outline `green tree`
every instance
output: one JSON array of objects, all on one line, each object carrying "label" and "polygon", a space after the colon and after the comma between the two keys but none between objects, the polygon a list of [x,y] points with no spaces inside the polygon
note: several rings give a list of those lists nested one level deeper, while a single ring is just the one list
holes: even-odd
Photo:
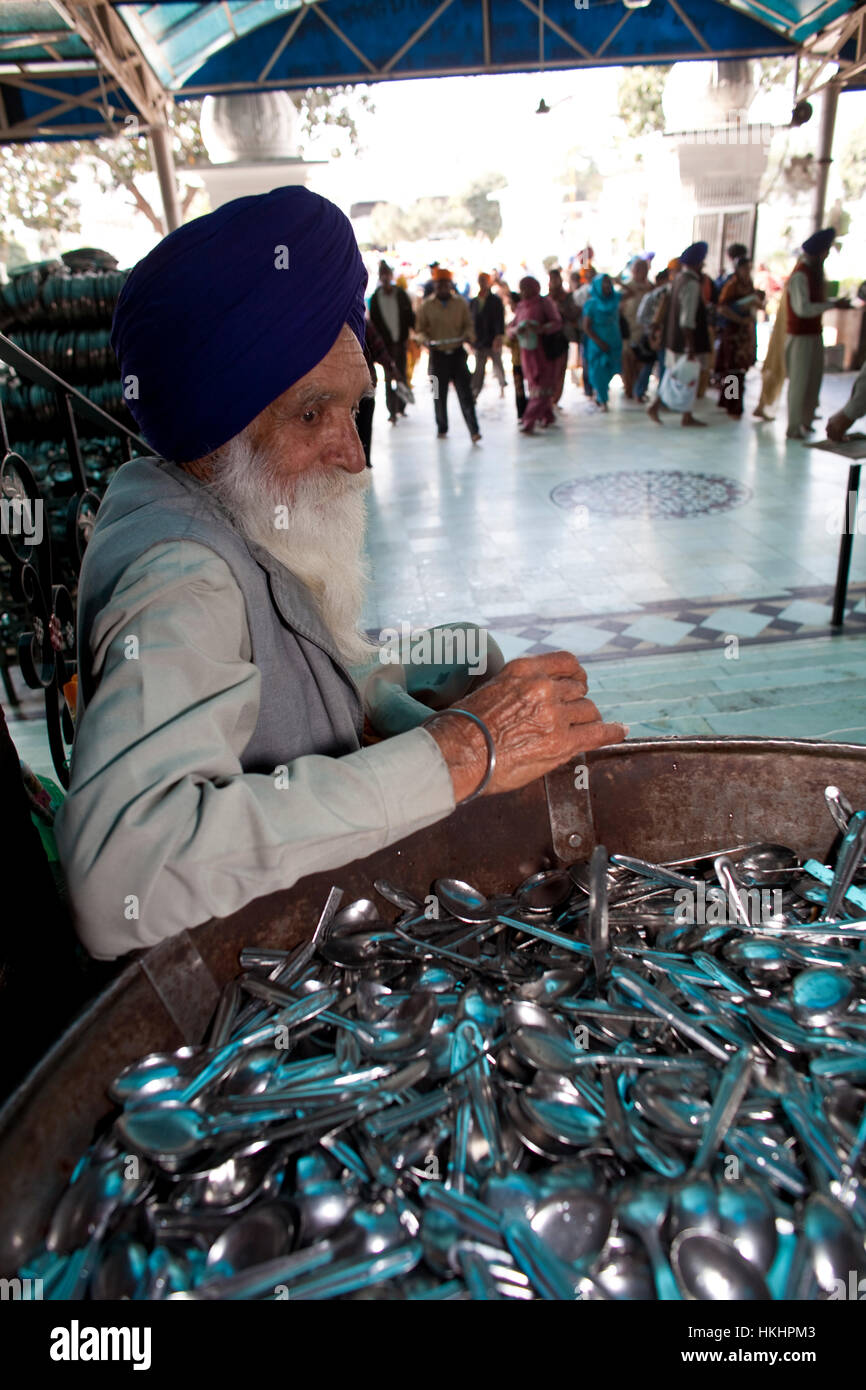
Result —
[{"label": "green tree", "polygon": [[625,68],[618,87],[618,111],[629,137],[636,138],[650,133],[663,131],[665,126],[662,99],[665,83],[672,65],[659,64],[650,66],[634,66]]},{"label": "green tree", "polygon": [[[16,223],[39,233],[40,250],[45,257],[52,253],[58,236],[80,232],[80,204],[75,196],[76,175],[73,168],[80,154],[68,143],[0,145],[0,224],[7,228]],[[8,231],[3,238],[5,246],[9,244]],[[10,258],[0,250],[5,263]]]},{"label": "green tree", "polygon": [[[755,72],[758,91],[768,91],[780,86],[790,86],[793,94],[793,81],[794,61],[792,57],[785,56],[757,60]],[[821,59],[801,61],[799,80],[800,91],[806,89],[821,65]]]},{"label": "green tree", "polygon": [[485,237],[492,242],[499,234],[502,226],[501,210],[498,201],[488,195],[507,184],[503,174],[489,173],[474,179],[463,192],[452,197],[430,196],[415,200],[405,210],[393,203],[380,203],[375,206],[371,218],[371,234],[374,245],[385,248],[402,241],[411,242],[424,241],[436,236],[463,233]]},{"label": "green tree", "polygon": [[[80,204],[75,198],[76,166],[88,166],[105,193],[122,187],[129,195],[129,207],[144,216],[160,234],[164,229],[161,213],[147,198],[140,179],[152,170],[146,133],[140,133],[136,118],[129,116],[125,133],[111,139],[0,145],[0,222],[16,221],[39,234],[42,255],[50,255],[63,238],[80,231]],[[189,212],[199,190],[194,175],[194,165],[207,159],[200,132],[201,101],[174,103],[169,116],[182,217]],[[291,96],[300,114],[302,132],[309,135],[332,125],[348,131],[352,148],[360,148],[360,136],[355,117],[344,99],[347,87],[311,89]],[[375,109],[368,95],[362,92],[355,99],[360,108],[371,113]]]},{"label": "green tree", "polygon": [[[105,193],[121,187],[129,194],[129,207],[145,216],[158,233],[165,231],[161,212],[148,201],[139,182],[142,176],[152,171],[149,146],[146,136],[137,132],[137,124],[132,118],[128,134],[115,139],[78,144],[79,157],[91,166],[98,182]],[[174,160],[179,188],[179,197],[182,220],[189,211],[199,189],[185,174],[185,167],[207,159],[200,131],[201,102],[175,103],[171,110],[170,123]]]},{"label": "green tree", "polygon": [[[300,115],[302,134],[312,137],[327,128],[332,127],[347,131],[352,151],[357,152],[361,147],[360,133],[357,122],[359,111],[369,114],[375,114],[375,106],[370,94],[362,89],[344,86],[311,88],[301,93],[290,93],[291,97]],[[352,110],[345,99],[350,94],[356,105],[356,111]],[[335,147],[331,152],[333,158],[341,158],[341,150]]]}]

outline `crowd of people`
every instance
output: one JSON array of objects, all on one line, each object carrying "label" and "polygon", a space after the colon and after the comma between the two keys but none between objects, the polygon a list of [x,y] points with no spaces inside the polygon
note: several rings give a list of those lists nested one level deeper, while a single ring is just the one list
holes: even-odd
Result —
[{"label": "crowd of people", "polygon": [[[473,445],[481,440],[475,404],[486,380],[488,362],[502,398],[507,388],[503,354],[509,359],[518,427],[525,436],[554,426],[568,374],[594,410],[608,412],[612,379],[620,377],[624,399],[646,406],[649,419],[661,425],[664,410],[678,415],[684,427],[705,427],[694,407],[712,388],[727,418],[743,416],[746,375],[757,362],[757,320],[768,311],[768,291],[779,291],[778,311],[762,371],[762,392],[753,416],[763,421],[789,378],[787,438],[804,440],[813,432],[823,371],[822,314],[830,308],[850,308],[850,301],[825,297],[823,266],[837,235],[831,226],[808,237],[786,284],[773,284],[762,266],[765,288],[758,288],[747,246],[735,242],[727,248],[727,267],[715,280],[706,272],[707,242],[692,243],[653,275],[654,253],[636,254],[616,276],[596,269],[591,246],[578,255],[567,272],[557,265],[548,270],[546,291],[538,277],[525,274],[514,289],[501,271],[479,272],[475,294],[465,282],[459,291],[451,271],[435,262],[413,300],[406,279],[382,259],[377,284],[368,301],[366,358],[375,385],[377,363],[384,371],[389,421],[395,426],[412,398],[412,375],[426,347],[438,438],[448,437],[448,394],[452,384]],[[369,466],[373,399],[362,403],[359,428]]]}]

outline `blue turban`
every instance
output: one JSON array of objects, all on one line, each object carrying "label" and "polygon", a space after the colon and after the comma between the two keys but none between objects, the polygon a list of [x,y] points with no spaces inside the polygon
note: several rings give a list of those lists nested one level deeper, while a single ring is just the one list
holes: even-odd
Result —
[{"label": "blue turban", "polygon": [[705,260],[708,252],[708,244],[704,241],[700,241],[691,245],[684,250],[679,259],[682,264],[688,267],[697,269]]},{"label": "blue turban", "polygon": [[820,256],[831,248],[836,238],[836,228],[828,227],[813,234],[802,244],[802,249],[807,255]]},{"label": "blue turban", "polygon": [[117,303],[111,337],[130,409],[143,436],[160,456],[181,463],[202,457],[234,437],[273,401],[325,358],[346,323],[364,346],[366,272],[350,221],[333,203],[301,186],[288,186],[264,194],[236,199],[172,232],[131,271]]}]

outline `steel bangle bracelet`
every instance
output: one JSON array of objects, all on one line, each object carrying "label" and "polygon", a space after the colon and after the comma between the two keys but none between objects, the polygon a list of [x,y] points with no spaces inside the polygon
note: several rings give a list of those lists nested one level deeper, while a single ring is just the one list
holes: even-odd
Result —
[{"label": "steel bangle bracelet", "polygon": [[450,707],[435,713],[432,718],[437,719],[445,715],[461,715],[473,721],[479,728],[484,736],[487,747],[488,759],[488,764],[485,774],[478,787],[468,796],[463,798],[458,804],[464,805],[481,795],[489,784],[496,766],[496,755],[494,742],[491,734],[487,726],[479,716],[465,709],[458,707]]}]

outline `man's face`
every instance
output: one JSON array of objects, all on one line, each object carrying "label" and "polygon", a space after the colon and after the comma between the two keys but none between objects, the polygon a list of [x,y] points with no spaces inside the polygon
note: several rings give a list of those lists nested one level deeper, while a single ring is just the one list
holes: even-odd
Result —
[{"label": "man's face", "polygon": [[447,279],[440,279],[436,281],[435,294],[438,299],[444,301],[451,297],[452,288],[451,281]]},{"label": "man's face", "polygon": [[393,289],[393,279],[391,270],[380,272],[380,284],[383,290],[390,293]]},{"label": "man's face", "polygon": [[362,350],[352,331],[345,324],[335,344],[317,365],[256,417],[249,426],[250,440],[254,448],[264,450],[270,459],[278,461],[281,478],[288,479],[300,474],[338,469],[351,473],[362,473],[365,468],[365,458],[355,424],[355,418],[360,399],[371,392],[370,377]]},{"label": "man's face", "polygon": [[561,277],[558,271],[551,271],[549,275],[549,294],[557,294],[560,290],[562,286],[562,282]]},{"label": "man's face", "polygon": [[479,293],[482,297],[487,294],[490,288],[490,278],[487,274],[481,273],[478,278],[479,289]]},{"label": "man's face", "polygon": [[360,398],[372,392],[366,361],[352,332],[344,327],[337,342],[317,366],[260,414],[243,432],[218,451],[205,478],[241,534],[266,550],[305,584],[341,655],[349,663],[370,661],[372,649],[358,629],[367,576],[364,543],[368,482],[363,451],[355,426],[355,411]]},{"label": "man's face", "polygon": [[649,268],[647,262],[643,260],[638,260],[634,265],[632,271],[632,276],[636,284],[640,286],[646,284],[648,277],[648,272]]}]

